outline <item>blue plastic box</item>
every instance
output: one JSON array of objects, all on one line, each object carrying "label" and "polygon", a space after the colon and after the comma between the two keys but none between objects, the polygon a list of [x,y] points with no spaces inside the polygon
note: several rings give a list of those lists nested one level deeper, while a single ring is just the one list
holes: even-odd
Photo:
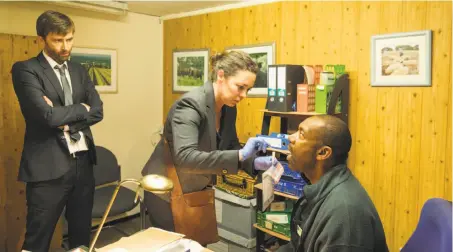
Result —
[{"label": "blue plastic box", "polygon": [[284,172],[279,182],[275,185],[274,186],[274,190],[277,191],[288,194],[296,196],[300,198],[303,194],[303,188],[306,184],[306,183],[303,179],[300,174],[294,171],[290,170],[289,166],[288,166],[287,162],[284,162],[280,161],[280,162],[284,168]]}]

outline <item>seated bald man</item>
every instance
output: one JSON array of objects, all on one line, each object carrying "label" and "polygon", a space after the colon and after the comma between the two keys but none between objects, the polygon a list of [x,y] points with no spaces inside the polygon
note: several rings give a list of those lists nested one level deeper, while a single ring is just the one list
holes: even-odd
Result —
[{"label": "seated bald man", "polygon": [[365,190],[346,165],[348,154],[351,147],[351,134],[346,124],[338,118],[326,115],[309,117],[300,124],[297,132],[290,136],[290,154],[288,158],[289,167],[293,170],[301,173],[312,183],[304,187],[304,194],[294,206],[291,219],[291,242],[285,246],[281,247],[278,251],[316,252],[320,251],[325,252],[370,252],[374,251],[379,252],[388,251],[382,223],[373,203]]}]

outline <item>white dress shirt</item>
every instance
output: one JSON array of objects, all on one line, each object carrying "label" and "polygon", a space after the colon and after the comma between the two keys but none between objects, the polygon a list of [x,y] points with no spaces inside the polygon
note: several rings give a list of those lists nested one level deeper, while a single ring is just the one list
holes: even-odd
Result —
[{"label": "white dress shirt", "polygon": [[[85,139],[84,135],[82,131],[77,132],[81,135],[81,136],[80,140],[76,142],[72,141],[70,137],[69,132],[64,132],[64,134],[68,147],[70,155],[71,154],[72,154],[79,151],[84,151],[88,150],[88,146]],[[60,65],[43,51],[43,54],[46,59],[55,73],[59,81],[62,88],[63,89],[60,73],[58,69],[55,69],[55,66],[61,67],[66,64],[65,72],[66,76],[67,79],[72,93],[72,85],[70,75],[68,70],[68,66],[66,61],[61,65]]]}]

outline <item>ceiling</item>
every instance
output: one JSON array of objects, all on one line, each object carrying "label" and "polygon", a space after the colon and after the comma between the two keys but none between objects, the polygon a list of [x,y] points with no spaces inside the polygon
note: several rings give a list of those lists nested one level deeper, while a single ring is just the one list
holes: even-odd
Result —
[{"label": "ceiling", "polygon": [[237,1],[123,1],[128,3],[129,12],[133,12],[138,13],[155,16],[161,17],[162,16],[181,13],[193,11],[225,5],[235,3],[244,2],[236,0]]}]

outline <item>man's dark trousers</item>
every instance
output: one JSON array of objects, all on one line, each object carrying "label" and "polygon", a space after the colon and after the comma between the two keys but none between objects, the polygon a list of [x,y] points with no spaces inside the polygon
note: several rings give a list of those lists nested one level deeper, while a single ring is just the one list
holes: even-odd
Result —
[{"label": "man's dark trousers", "polygon": [[23,249],[34,252],[45,252],[49,251],[49,247],[56,224],[65,206],[66,206],[66,217],[68,224],[69,247],[73,248],[83,245],[88,246],[90,241],[91,223],[91,217],[93,204],[94,186],[93,166],[87,151],[77,152],[75,156],[71,155],[70,170],[60,178],[47,181],[35,182],[28,182],[26,186],[26,195],[28,211],[27,216],[27,228]]}]

